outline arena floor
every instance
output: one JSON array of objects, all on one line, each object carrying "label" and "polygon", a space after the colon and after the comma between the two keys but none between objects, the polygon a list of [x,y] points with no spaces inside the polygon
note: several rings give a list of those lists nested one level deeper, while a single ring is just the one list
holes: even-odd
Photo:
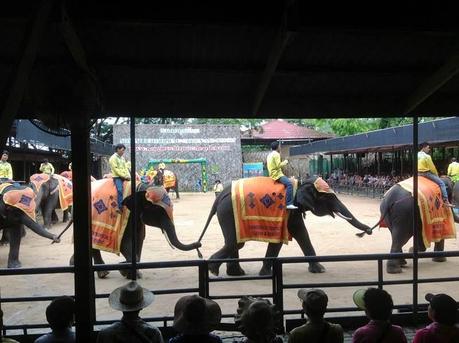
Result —
[{"label": "arena floor", "polygon": [[[390,235],[387,229],[377,229],[372,236],[356,237],[357,230],[341,218],[316,217],[308,212],[306,219],[306,224],[314,246],[318,255],[338,255],[388,252],[390,247]],[[313,283],[360,280],[364,281],[377,280],[376,262],[337,262],[324,264],[326,272],[322,274],[312,274],[307,271],[307,264],[293,264],[285,267],[284,282],[293,283]],[[2,297],[23,296],[37,296],[73,294],[73,277],[69,274],[2,276],[0,283]],[[214,199],[214,193],[183,193],[180,200],[174,200],[174,216],[179,239],[186,244],[197,240],[202,230]],[[28,231],[21,247],[20,256],[23,267],[37,267],[66,266],[72,253],[71,229],[64,235],[61,244],[51,245],[49,241]],[[176,268],[171,270],[145,270],[140,284],[152,290],[160,290],[175,288],[198,287],[197,268]],[[147,227],[147,235],[143,250],[142,261],[161,261],[197,259],[196,251],[184,252],[177,250],[172,250],[159,229]],[[3,303],[2,308],[5,313],[4,321],[5,325],[46,323],[44,312],[47,302],[33,302],[31,303]],[[228,282],[211,283],[210,288],[211,295],[271,293],[271,280],[264,281]],[[361,221],[371,226],[376,223],[379,217],[379,200],[345,195],[338,196]],[[440,264],[426,259],[420,261],[420,277],[439,277],[456,276],[459,269],[459,258],[450,258],[447,262]],[[140,314],[146,316],[173,315],[173,309],[176,301],[180,295],[158,295],[154,303]],[[203,240],[202,254],[207,258],[223,245],[223,237],[215,216]],[[325,289],[329,296],[329,307],[353,306],[351,296],[355,288],[344,287]],[[118,272],[112,272],[107,279],[96,279],[96,289],[98,293],[107,293],[127,282]],[[419,302],[423,302],[424,293],[428,291],[449,293],[459,300],[459,288],[451,283],[441,284],[421,284]],[[395,304],[411,304],[412,285],[398,285],[385,288],[392,294]],[[240,258],[264,257],[266,244],[259,242],[248,242],[240,252]],[[97,320],[118,319],[121,314],[109,308],[107,299],[98,299],[96,303]],[[300,303],[296,295],[296,290],[287,290],[284,299],[285,309],[300,309]],[[301,256],[301,251],[296,240],[282,248],[280,256]],[[224,313],[236,313],[237,300],[218,300]],[[411,262],[401,275],[390,275],[384,272],[384,279],[410,279],[412,271]],[[242,264],[247,274],[257,275],[261,262]],[[102,253],[106,263],[116,263],[122,261],[123,257],[112,254]],[[6,267],[8,247],[0,247],[0,267]],[[457,241],[453,239],[446,242],[446,250],[458,250]],[[52,232],[58,233],[64,228],[64,224],[58,224],[52,228]],[[224,274],[226,270],[223,265],[219,272]],[[407,244],[403,250],[407,251],[411,244]]]}]

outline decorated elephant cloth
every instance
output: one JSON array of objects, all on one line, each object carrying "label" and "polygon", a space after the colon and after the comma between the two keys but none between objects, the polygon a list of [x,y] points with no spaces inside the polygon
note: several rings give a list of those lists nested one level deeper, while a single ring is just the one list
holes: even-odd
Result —
[{"label": "decorated elephant cloth", "polygon": [[147,188],[145,195],[146,199],[154,204],[163,207],[166,212],[168,216],[173,223],[173,204],[169,196],[167,191],[164,187],[160,186],[153,186]]},{"label": "decorated elephant cloth", "polygon": [[174,173],[172,171],[168,170],[164,170],[164,187],[167,188],[171,188],[175,187],[176,182],[176,178]]},{"label": "decorated elephant cloth", "polygon": [[30,181],[34,186],[36,190],[37,191],[38,191],[43,183],[48,181],[51,175],[43,173],[37,173],[39,174],[34,174],[31,176],[30,177]]},{"label": "decorated elephant cloth", "polygon": [[[118,207],[117,200],[117,193],[115,184],[112,178],[106,178],[91,183],[92,205],[92,242],[93,248],[115,253],[119,255],[120,251],[121,241],[129,218],[130,210],[124,205],[120,216],[116,211]],[[131,194],[131,184],[128,180],[123,183],[123,200]]]},{"label": "decorated elephant cloth", "polygon": [[[276,243],[282,242],[286,245],[291,238],[287,226],[289,212],[286,208],[285,200],[286,194],[286,190],[283,184],[275,181],[269,177],[251,177],[253,178],[242,179],[232,182],[232,203],[233,211],[236,227],[236,232],[237,242],[239,243],[251,240]],[[294,191],[295,195],[297,186],[297,181],[293,179]]]},{"label": "decorated elephant cloth", "polygon": [[13,207],[17,208],[22,211],[27,215],[33,220],[35,221],[35,212],[36,206],[35,199],[35,195],[33,191],[30,187],[16,187],[10,183],[4,183],[0,185],[0,195],[2,195],[4,203]]},{"label": "decorated elephant cloth", "polygon": [[[434,182],[426,178],[420,176],[418,179],[418,205],[420,212],[422,223],[422,236],[424,244],[426,248],[430,247],[431,242],[438,242],[444,239],[455,238],[456,234],[454,219],[450,208],[443,206],[443,202],[441,192],[439,186]],[[400,182],[398,184],[412,195],[413,193],[413,178],[408,179]]]},{"label": "decorated elephant cloth", "polygon": [[54,174],[52,177],[58,180],[58,189],[51,190],[51,194],[52,193],[56,191],[59,191],[59,195],[60,207],[62,210],[66,210],[71,206],[73,205],[73,189],[72,182],[68,179],[60,175]]},{"label": "decorated elephant cloth", "polygon": [[334,193],[334,192],[330,187],[328,183],[320,177],[316,177],[318,178],[314,181],[314,185],[317,191],[323,193]]}]

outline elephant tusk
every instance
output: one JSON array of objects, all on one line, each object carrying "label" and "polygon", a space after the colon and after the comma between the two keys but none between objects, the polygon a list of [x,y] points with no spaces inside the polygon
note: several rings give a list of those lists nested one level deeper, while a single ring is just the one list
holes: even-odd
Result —
[{"label": "elephant tusk", "polygon": [[344,215],[339,212],[334,212],[337,216],[343,219],[348,221],[352,220],[352,218],[344,216]]}]

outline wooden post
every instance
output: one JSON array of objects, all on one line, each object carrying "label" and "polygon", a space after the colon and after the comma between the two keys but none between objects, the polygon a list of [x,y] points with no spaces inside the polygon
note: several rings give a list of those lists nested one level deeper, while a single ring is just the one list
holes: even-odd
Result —
[{"label": "wooden post", "polygon": [[90,151],[89,138],[89,130],[83,126],[89,121],[82,117],[80,122],[76,122],[72,124],[71,147],[73,152],[79,152],[72,154],[72,164],[73,178],[72,176],[74,202],[73,206],[74,234],[75,295],[76,305],[76,336],[77,342],[92,342],[91,337],[93,330],[93,323],[95,319],[95,305],[94,275],[91,260],[91,198],[89,164]]}]

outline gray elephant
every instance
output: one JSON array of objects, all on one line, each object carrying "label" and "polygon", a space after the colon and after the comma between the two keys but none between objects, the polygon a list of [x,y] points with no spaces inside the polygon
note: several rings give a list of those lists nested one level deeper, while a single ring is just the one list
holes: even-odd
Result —
[{"label": "gray elephant", "polygon": [[[58,220],[55,210],[61,208],[61,205],[59,197],[59,182],[58,178],[63,178],[64,182],[68,182],[71,186],[71,181],[59,175],[52,175],[48,180],[39,183],[35,182],[36,178],[40,178],[44,174],[35,174],[31,176],[31,184],[36,194],[36,202],[37,210],[41,211],[45,228],[50,228],[52,224],[55,224]],[[71,211],[71,207],[63,210],[63,222],[67,222],[69,219],[69,214]]]},{"label": "gray elephant", "polygon": [[[22,187],[8,186],[3,188],[0,194],[0,230],[7,230],[10,247],[7,266],[9,268],[20,268],[21,264],[19,260],[19,253],[22,234],[25,225],[37,234],[56,242],[60,241],[56,235],[50,233],[37,223],[25,212],[16,206],[12,206],[10,201],[8,201],[9,192],[15,190],[27,189],[27,187]],[[25,195],[22,196],[18,202],[23,202],[25,203],[33,201],[34,196],[32,191],[29,187],[29,192]]]},{"label": "gray elephant", "polygon": [[[354,216],[333,192],[326,193],[318,191],[314,185],[317,178],[315,177],[306,180],[305,182],[299,185],[295,197],[294,202],[298,209],[290,211],[287,225],[289,233],[298,243],[305,256],[315,256],[316,254],[309,237],[303,218],[305,212],[310,211],[317,216],[322,216],[329,215],[333,217],[336,215],[345,219],[353,226],[361,230],[371,233],[371,229],[366,225],[357,220]],[[224,246],[210,257],[210,261],[216,259],[239,258],[238,250],[244,246],[244,243],[237,243],[235,220],[233,212],[232,195],[231,187],[227,186],[215,200],[205,226],[204,231],[206,230],[213,216],[217,214],[224,238]],[[245,275],[244,271],[240,266],[238,262],[227,263],[227,275]],[[281,243],[268,243],[266,257],[277,257],[283,244]],[[319,262],[309,262],[309,271],[313,273],[320,273],[326,270]],[[272,269],[272,261],[265,260],[259,274],[264,275],[270,274]],[[213,274],[218,275],[221,262],[209,263],[209,269]],[[250,179],[264,179],[262,177]],[[257,200],[261,194],[257,194]]]},{"label": "gray elephant", "polygon": [[[413,235],[413,198],[410,192],[409,192],[397,184],[390,189],[385,195],[380,205],[381,217],[389,228],[392,238],[390,253],[401,253],[403,247]],[[387,261],[386,267],[387,273],[402,273],[402,266],[407,264],[406,260],[393,259]],[[417,236],[419,238],[416,243],[419,251],[425,251],[426,249],[422,239],[422,232],[419,232]],[[442,178],[446,185],[449,197],[451,202],[452,190],[452,184],[449,178]],[[434,251],[444,251],[444,239],[434,244]],[[421,228],[422,224],[418,206],[416,209],[416,215],[418,223],[418,227]],[[445,257],[437,257],[432,260],[438,262],[447,261]],[[453,212],[454,220],[458,224],[459,219]]]},{"label": "gray elephant", "polygon": [[[136,239],[136,260],[140,261],[143,246],[143,242],[145,238],[145,225],[156,227],[163,231],[171,245],[179,250],[186,251],[197,249],[201,247],[201,243],[197,242],[189,244],[184,244],[178,239],[174,224],[163,207],[153,203],[147,199],[147,191],[153,184],[140,183],[137,187],[136,195],[136,212],[137,216]],[[133,231],[132,233],[133,209],[134,197],[130,195],[123,200],[123,204],[131,211],[128,220],[121,242],[120,251],[125,258],[127,263],[132,261],[132,243]],[[104,264],[100,250],[92,248],[92,253],[93,259],[95,264]],[[107,271],[98,271],[98,278],[104,278],[110,273]],[[131,272],[120,271],[122,275],[130,279],[134,279]],[[169,202],[171,201],[165,192],[163,201]],[[73,264],[73,255],[70,260],[70,264]],[[136,276],[141,277],[140,271]],[[93,223],[94,221],[94,211],[93,213]],[[99,180],[98,183],[105,180]],[[105,179],[109,182],[113,182],[112,181]]]}]

